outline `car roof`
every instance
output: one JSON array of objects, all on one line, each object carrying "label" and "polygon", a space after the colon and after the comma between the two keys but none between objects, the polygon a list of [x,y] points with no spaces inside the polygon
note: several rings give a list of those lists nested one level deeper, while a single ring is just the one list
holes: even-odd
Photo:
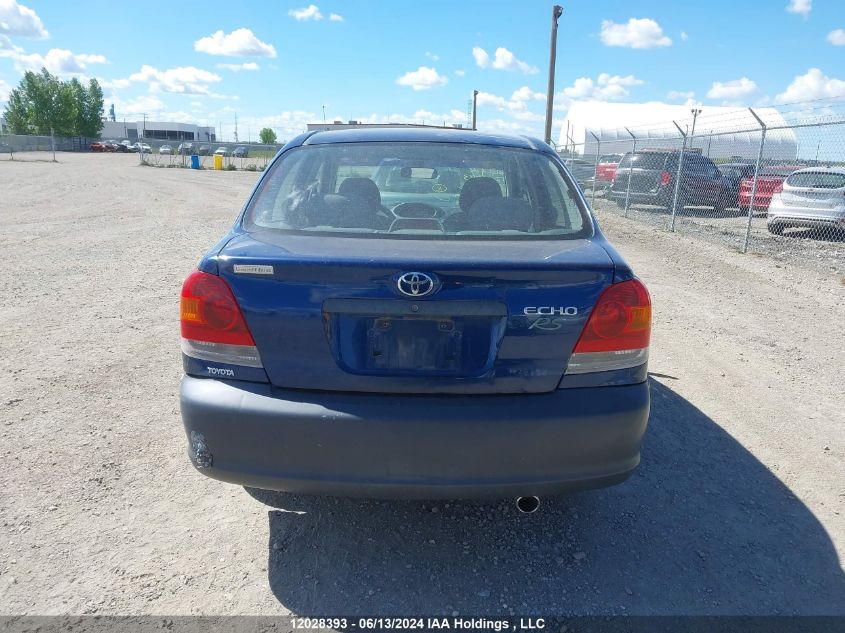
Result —
[{"label": "car roof", "polygon": [[410,127],[385,127],[321,131],[315,132],[303,139],[301,145],[313,145],[339,143],[372,142],[428,142],[451,143],[466,143],[547,151],[553,151],[549,146],[536,139],[525,136],[512,136],[483,133],[471,130]]},{"label": "car roof", "polygon": [[815,173],[830,173],[842,175],[845,175],[845,168],[841,167],[809,167],[805,168],[799,169],[792,173],[806,173],[810,172]]}]

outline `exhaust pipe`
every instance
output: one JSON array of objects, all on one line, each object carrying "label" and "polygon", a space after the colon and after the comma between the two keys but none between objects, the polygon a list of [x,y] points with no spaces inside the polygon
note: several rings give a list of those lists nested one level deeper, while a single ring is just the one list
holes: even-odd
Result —
[{"label": "exhaust pipe", "polygon": [[521,513],[530,514],[538,510],[540,505],[540,499],[536,496],[525,496],[516,498],[516,507]]}]

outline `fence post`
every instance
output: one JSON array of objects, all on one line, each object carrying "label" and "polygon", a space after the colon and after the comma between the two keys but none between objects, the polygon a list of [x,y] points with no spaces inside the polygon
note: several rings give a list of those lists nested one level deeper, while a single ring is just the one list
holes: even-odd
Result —
[{"label": "fence post", "polygon": [[53,160],[53,162],[56,162],[55,149],[55,145],[54,130],[52,126],[50,130],[51,145]]},{"label": "fence post", "polygon": [[624,217],[627,217],[629,204],[629,200],[632,176],[634,159],[633,155],[636,151],[636,142],[637,140],[633,133],[626,127],[625,128],[626,132],[630,135],[633,140],[632,145],[632,157],[629,163],[628,183],[627,184],[624,208]]},{"label": "fence post", "polygon": [[745,253],[747,252],[756,196],[758,184],[759,174],[764,148],[767,128],[765,124],[755,112],[753,109],[749,108],[750,113],[754,116],[761,128],[761,139],[755,169],[751,195],[749,207],[747,224],[745,236],[741,252]]},{"label": "fence post", "polygon": [[675,228],[676,211],[677,209],[681,175],[687,134],[683,131],[677,123],[674,120],[673,123],[676,127],[681,135],[682,139],[682,144],[677,167],[671,214],[670,231],[674,232]]},{"label": "fence post", "polygon": [[594,167],[593,181],[592,185],[591,200],[591,206],[595,205],[594,204],[595,198],[596,180],[597,168],[600,156],[600,151],[601,141],[591,130],[590,133],[596,141],[597,143],[596,155]]}]

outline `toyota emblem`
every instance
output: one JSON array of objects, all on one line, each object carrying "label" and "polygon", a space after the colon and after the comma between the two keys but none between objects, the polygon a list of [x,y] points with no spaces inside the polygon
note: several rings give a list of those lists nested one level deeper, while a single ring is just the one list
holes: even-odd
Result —
[{"label": "toyota emblem", "polygon": [[423,297],[432,293],[436,287],[436,282],[430,275],[419,272],[409,272],[401,275],[397,281],[397,285],[399,292],[408,297]]}]

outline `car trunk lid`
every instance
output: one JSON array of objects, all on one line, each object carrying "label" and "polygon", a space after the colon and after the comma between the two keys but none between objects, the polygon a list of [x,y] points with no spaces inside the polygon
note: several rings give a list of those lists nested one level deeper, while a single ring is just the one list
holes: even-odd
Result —
[{"label": "car trunk lid", "polygon": [[[304,236],[269,232],[236,235],[217,257],[219,274],[229,283],[251,331],[270,381],[279,387],[395,393],[498,393],[543,392],[556,389],[587,317],[602,290],[613,281],[612,259],[597,240],[469,241]],[[415,297],[403,295],[398,282],[407,272],[429,276],[436,285],[431,295]]]}]

